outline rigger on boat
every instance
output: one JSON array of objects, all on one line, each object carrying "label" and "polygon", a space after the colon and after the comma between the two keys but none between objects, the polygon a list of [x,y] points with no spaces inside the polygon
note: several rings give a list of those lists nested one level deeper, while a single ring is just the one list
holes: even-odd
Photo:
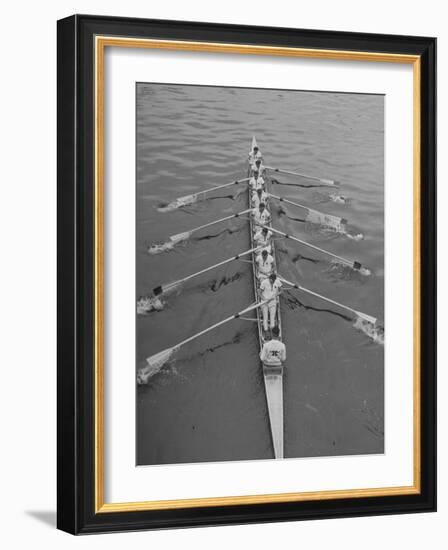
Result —
[{"label": "rigger on boat", "polygon": [[[204,199],[208,193],[234,185],[247,185],[248,208],[236,213],[172,236],[164,243],[152,244],[147,251],[151,254],[171,251],[176,245],[187,244],[192,235],[216,224],[225,223],[231,220],[249,222],[250,248],[206,268],[177,280],[161,284],[154,288],[152,295],[140,298],[137,303],[137,314],[145,314],[163,309],[164,300],[175,290],[179,290],[187,281],[235,261],[249,261],[252,267],[254,302],[243,309],[190,336],[178,343],[147,358],[146,365],[137,372],[137,384],[145,384],[185,345],[231,321],[253,321],[257,323],[260,365],[263,373],[274,458],[284,458],[283,374],[286,363],[286,344],[283,340],[281,313],[281,295],[287,290],[300,292],[350,313],[355,326],[370,336],[376,332],[376,318],[288,280],[278,273],[275,239],[285,239],[303,247],[307,247],[339,264],[366,276],[371,273],[359,260],[347,259],[297,237],[279,230],[272,225],[272,201],[282,201],[305,210],[308,214],[310,221],[337,230],[345,230],[347,220],[321,212],[272,193],[272,186],[275,181],[269,172],[282,172],[322,182],[322,186],[338,185],[335,181],[266,166],[255,137],[253,137],[249,153],[247,177],[203,190],[191,195],[181,197],[164,206],[162,211],[169,212]],[[254,312],[255,318],[244,316]]]}]

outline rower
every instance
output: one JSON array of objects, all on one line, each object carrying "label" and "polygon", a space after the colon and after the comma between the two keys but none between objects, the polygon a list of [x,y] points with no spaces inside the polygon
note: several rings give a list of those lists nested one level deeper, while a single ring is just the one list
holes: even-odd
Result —
[{"label": "rower", "polygon": [[266,208],[265,203],[260,202],[259,207],[252,210],[252,214],[255,225],[255,229],[258,230],[259,226],[263,226],[269,224],[271,220],[270,212]]},{"label": "rower", "polygon": [[263,317],[263,327],[266,333],[268,329],[268,313],[269,315],[269,325],[272,330],[275,327],[276,323],[277,298],[280,292],[282,285],[280,280],[273,271],[269,276],[262,281],[260,285],[260,297],[262,301],[269,300],[269,301],[261,306]]},{"label": "rower", "polygon": [[272,232],[266,227],[263,227],[258,230],[254,236],[254,241],[257,247],[262,247],[262,250],[266,250],[270,255],[271,251],[271,246],[270,241],[272,236]]},{"label": "rower", "polygon": [[252,192],[252,202],[255,208],[258,208],[261,202],[265,203],[266,205],[268,199],[268,195],[262,188],[258,188],[257,190]]},{"label": "rower", "polygon": [[254,191],[258,190],[259,188],[264,189],[264,179],[260,176],[258,171],[256,170],[255,170],[249,182],[250,188]]},{"label": "rower", "polygon": [[286,360],[286,348],[284,343],[279,340],[280,336],[280,330],[278,326],[275,326],[272,330],[272,337],[270,341],[264,343],[262,349],[260,353],[260,358],[263,364],[267,366],[281,366]]},{"label": "rower", "polygon": [[255,146],[249,155],[249,162],[250,164],[254,164],[255,163],[257,159],[262,159],[262,154],[258,147],[259,146]]},{"label": "rower", "polygon": [[266,169],[263,163],[261,158],[257,158],[255,162],[251,167],[254,172],[257,171],[262,178],[265,173]]},{"label": "rower", "polygon": [[258,269],[257,275],[259,280],[262,281],[270,276],[273,270],[274,264],[274,259],[272,255],[265,249],[256,257],[255,261],[257,265]]}]

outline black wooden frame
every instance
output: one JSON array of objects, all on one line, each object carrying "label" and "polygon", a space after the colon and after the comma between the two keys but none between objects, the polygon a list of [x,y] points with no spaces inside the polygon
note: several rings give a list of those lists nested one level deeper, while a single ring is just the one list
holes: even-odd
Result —
[{"label": "black wooden frame", "polygon": [[[432,38],[259,27],[77,15],[58,21],[58,403],[58,528],[74,534],[145,529],[247,523],[432,511],[436,509],[436,176],[436,39]],[[117,512],[95,514],[94,501],[94,190],[94,35],[200,41],[419,55],[421,59],[421,387],[421,494],[410,495],[358,498],[287,503],[258,504],[150,511]]]}]

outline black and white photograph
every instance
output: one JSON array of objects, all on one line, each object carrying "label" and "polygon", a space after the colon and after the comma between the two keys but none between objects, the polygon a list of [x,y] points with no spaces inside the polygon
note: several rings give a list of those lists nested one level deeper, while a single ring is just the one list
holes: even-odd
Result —
[{"label": "black and white photograph", "polygon": [[384,453],[384,95],[373,94],[141,83],[136,83],[136,247],[137,465],[146,465],[379,454]]}]

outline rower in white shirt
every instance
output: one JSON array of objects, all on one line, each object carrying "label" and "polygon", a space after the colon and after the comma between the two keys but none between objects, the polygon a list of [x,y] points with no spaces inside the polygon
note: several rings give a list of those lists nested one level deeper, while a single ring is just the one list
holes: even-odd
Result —
[{"label": "rower in white shirt", "polygon": [[249,154],[249,162],[250,164],[254,164],[257,159],[262,159],[262,154],[258,147],[259,146],[255,146],[251,152]]},{"label": "rower in white shirt", "polygon": [[254,171],[253,175],[250,180],[249,183],[251,189],[255,191],[259,189],[264,189],[264,179],[259,175],[258,171]]},{"label": "rower in white shirt", "polygon": [[251,167],[254,172],[258,170],[259,176],[263,177],[266,171],[266,169],[263,163],[261,158],[257,158],[259,159],[256,159],[255,163],[253,163]]},{"label": "rower in white shirt", "polygon": [[260,285],[260,297],[262,301],[269,300],[269,301],[261,306],[263,317],[263,327],[266,332],[268,329],[268,313],[269,315],[269,326],[272,330],[276,324],[276,320],[277,298],[280,292],[282,285],[280,280],[273,271],[268,278],[263,279]]},{"label": "rower in white shirt", "polygon": [[262,349],[260,353],[260,358],[263,364],[267,366],[281,366],[286,360],[286,348],[284,343],[279,340],[280,334],[280,330],[278,326],[275,326],[272,330],[272,339],[269,341],[264,343]]},{"label": "rower in white shirt", "polygon": [[268,230],[267,226],[258,230],[254,236],[254,241],[257,247],[261,247],[261,251],[266,250],[271,255],[271,246],[270,241],[272,236],[272,232]]},{"label": "rower in white shirt", "polygon": [[262,203],[266,204],[268,199],[268,194],[261,188],[260,188],[255,191],[252,192],[252,203],[255,208],[259,208],[260,203]]},{"label": "rower in white shirt", "polygon": [[269,254],[267,250],[263,250],[262,253],[257,256],[255,260],[258,268],[257,275],[259,280],[262,281],[270,276],[273,270],[274,264],[274,260],[273,255]]},{"label": "rower in white shirt", "polygon": [[258,227],[269,224],[271,220],[271,216],[269,212],[266,208],[265,203],[261,202],[258,208],[252,208],[252,214],[255,225],[255,229],[258,230]]}]

